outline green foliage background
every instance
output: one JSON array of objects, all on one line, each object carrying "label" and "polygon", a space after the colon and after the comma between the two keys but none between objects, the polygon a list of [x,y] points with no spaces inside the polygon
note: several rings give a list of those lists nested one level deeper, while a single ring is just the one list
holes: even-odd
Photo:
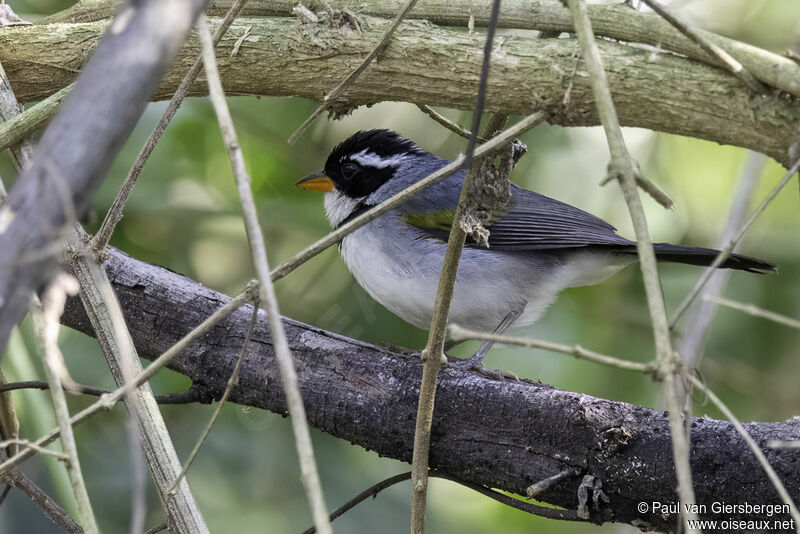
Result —
[{"label": "green foliage background", "polygon": [[[253,274],[233,179],[210,104],[206,99],[189,99],[184,105],[143,171],[111,244],[140,259],[162,265],[229,294],[237,293]],[[292,147],[285,140],[317,104],[302,99],[230,98],[230,102],[253,183],[271,262],[274,266],[328,231],[320,195],[293,187],[295,180],[321,167],[330,148],[355,130],[382,126],[397,130],[430,151],[451,158],[464,149],[465,142],[429,120],[411,104],[388,103],[357,111],[337,123],[321,119]],[[300,482],[289,421],[273,414],[228,404],[189,474],[190,482],[212,532],[300,532],[311,523]],[[713,244],[724,222],[747,152],[692,139],[628,129],[625,136],[647,176],[673,196],[678,209],[667,212],[647,198],[645,204],[654,240],[706,246]],[[727,309],[719,309],[710,330],[701,374],[742,420],[784,420],[799,412],[800,332]],[[639,271],[630,267],[601,285],[565,291],[539,323],[523,333],[640,361],[648,360],[654,352]],[[387,312],[358,286],[332,248],[276,285],[282,311],[287,316],[370,342],[421,348],[427,335]],[[598,187],[608,156],[601,129],[565,129],[543,125],[523,137],[530,150],[512,176],[516,183],[578,206],[610,221],[626,236],[633,235],[624,202],[616,186]],[[724,295],[794,317],[800,317],[800,214],[796,184],[787,188],[757,223],[738,250],[779,264],[780,274],[766,277],[734,272]],[[104,533],[128,532],[131,478],[122,406],[78,426],[76,434],[89,492]],[[566,389],[653,407],[658,406],[659,386],[646,377],[538,351],[496,347],[486,364]],[[682,3],[685,14],[706,28],[779,52],[800,39],[800,5],[794,0],[718,0]],[[548,521],[511,510],[449,482],[434,479],[430,496],[430,532],[595,532],[599,527]],[[409,468],[314,430],[313,437],[328,506],[337,507],[367,486]],[[357,507],[334,524],[337,532],[407,532],[409,489],[406,482]],[[166,105],[151,103],[96,197],[86,227],[94,232],[143,142]],[[72,374],[78,382],[110,388],[113,384],[95,340],[65,329],[60,342]],[[40,379],[42,372],[27,320],[14,336],[2,364],[8,380]],[[212,406],[164,406],[162,410],[180,454],[185,458],[212,410]],[[0,508],[0,532],[56,532],[55,528],[17,491]],[[36,438],[54,424],[46,392],[15,392],[24,438]],[[25,464],[25,471],[69,509],[75,509],[62,465],[40,456]],[[702,272],[689,266],[663,265],[662,280],[669,309],[674,309]],[[152,380],[156,393],[181,391],[190,385],[185,377],[165,370]],[[53,13],[69,4],[54,0],[12,3],[17,13]],[[761,200],[783,173],[781,166],[769,161],[754,199]],[[164,516],[148,478],[148,526],[161,522]],[[0,156],[0,173],[9,187],[16,176],[6,155]],[[699,397],[694,413],[722,416]],[[449,117],[468,125],[470,114],[444,110]],[[73,412],[92,400],[70,396]],[[468,356],[472,345],[455,352]]]}]

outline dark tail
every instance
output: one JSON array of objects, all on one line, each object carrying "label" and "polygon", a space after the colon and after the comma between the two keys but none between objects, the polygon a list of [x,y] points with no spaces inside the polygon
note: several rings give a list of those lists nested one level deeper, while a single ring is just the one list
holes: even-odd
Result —
[{"label": "dark tail", "polygon": [[[654,250],[658,260],[679,263],[703,266],[709,266],[721,251],[705,248],[680,246],[667,243],[654,243]],[[722,268],[727,268],[762,274],[777,272],[776,265],[756,258],[732,253],[721,265]]]}]

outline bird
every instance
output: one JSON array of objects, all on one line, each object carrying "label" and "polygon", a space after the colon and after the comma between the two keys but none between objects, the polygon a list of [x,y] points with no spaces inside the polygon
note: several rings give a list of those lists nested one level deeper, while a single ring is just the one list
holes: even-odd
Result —
[{"label": "bird", "polygon": [[[458,268],[447,322],[471,329],[501,334],[510,327],[523,327],[536,322],[565,288],[597,284],[638,259],[636,243],[619,235],[611,224],[578,208],[509,182],[510,197],[506,207],[492,212],[487,245],[467,237]],[[349,270],[369,295],[397,316],[419,328],[428,329],[432,319],[436,294],[451,225],[466,173],[462,169],[342,238],[338,249]],[[356,132],[332,149],[322,170],[299,180],[295,185],[308,190],[324,192],[324,211],[332,228],[337,228],[452,162],[424,150],[412,141],[386,128]],[[719,254],[719,250],[654,242],[655,256],[660,261],[709,266]],[[752,257],[732,253],[719,267],[764,274],[777,271],[774,264]],[[493,344],[487,341],[472,357],[461,361],[466,369],[485,370],[482,360]]]}]

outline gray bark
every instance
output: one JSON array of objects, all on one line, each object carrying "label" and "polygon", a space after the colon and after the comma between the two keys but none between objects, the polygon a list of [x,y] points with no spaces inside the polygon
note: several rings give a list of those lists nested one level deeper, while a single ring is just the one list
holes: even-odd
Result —
[{"label": "gray bark", "polygon": [[[598,479],[609,502],[598,499],[596,507],[589,491],[591,522],[615,521],[661,530],[674,529],[675,515],[637,511],[638,502],[675,503],[675,478],[666,413],[634,405],[595,398],[528,381],[497,381],[445,367],[440,376],[432,433],[431,466],[463,480],[522,494],[529,485],[568,468],[579,468],[582,476],[564,481],[539,498],[544,501],[571,509],[578,507],[579,486],[584,474]],[[389,351],[286,318],[285,323],[310,424],[326,432],[388,457],[410,461],[418,388],[422,366],[417,356]],[[138,261],[115,250],[105,267],[117,293],[139,355],[152,360],[229,299],[179,274]],[[729,423],[703,417],[693,419],[691,461],[698,503],[709,505],[716,500],[731,503],[779,503],[776,494],[749,449]],[[235,362],[252,309],[245,306],[171,363],[173,369],[191,378],[195,386],[207,392],[207,399],[220,396]],[[234,402],[287,414],[277,366],[263,313],[241,370],[240,381],[229,399]],[[800,500],[798,456],[794,451],[765,448],[772,439],[800,440],[800,418],[784,422],[749,423],[744,425],[762,447],[795,501]],[[92,335],[91,326],[78,300],[71,300],[63,317],[64,324]],[[723,517],[763,519],[765,514],[727,514]]]}]

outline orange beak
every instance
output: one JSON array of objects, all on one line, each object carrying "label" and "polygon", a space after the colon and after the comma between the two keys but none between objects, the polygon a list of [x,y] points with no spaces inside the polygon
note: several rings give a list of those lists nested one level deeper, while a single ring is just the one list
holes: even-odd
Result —
[{"label": "orange beak", "polygon": [[295,185],[305,189],[327,193],[333,191],[334,187],[334,184],[330,178],[325,175],[323,171],[319,171],[308,176],[298,181]]}]

